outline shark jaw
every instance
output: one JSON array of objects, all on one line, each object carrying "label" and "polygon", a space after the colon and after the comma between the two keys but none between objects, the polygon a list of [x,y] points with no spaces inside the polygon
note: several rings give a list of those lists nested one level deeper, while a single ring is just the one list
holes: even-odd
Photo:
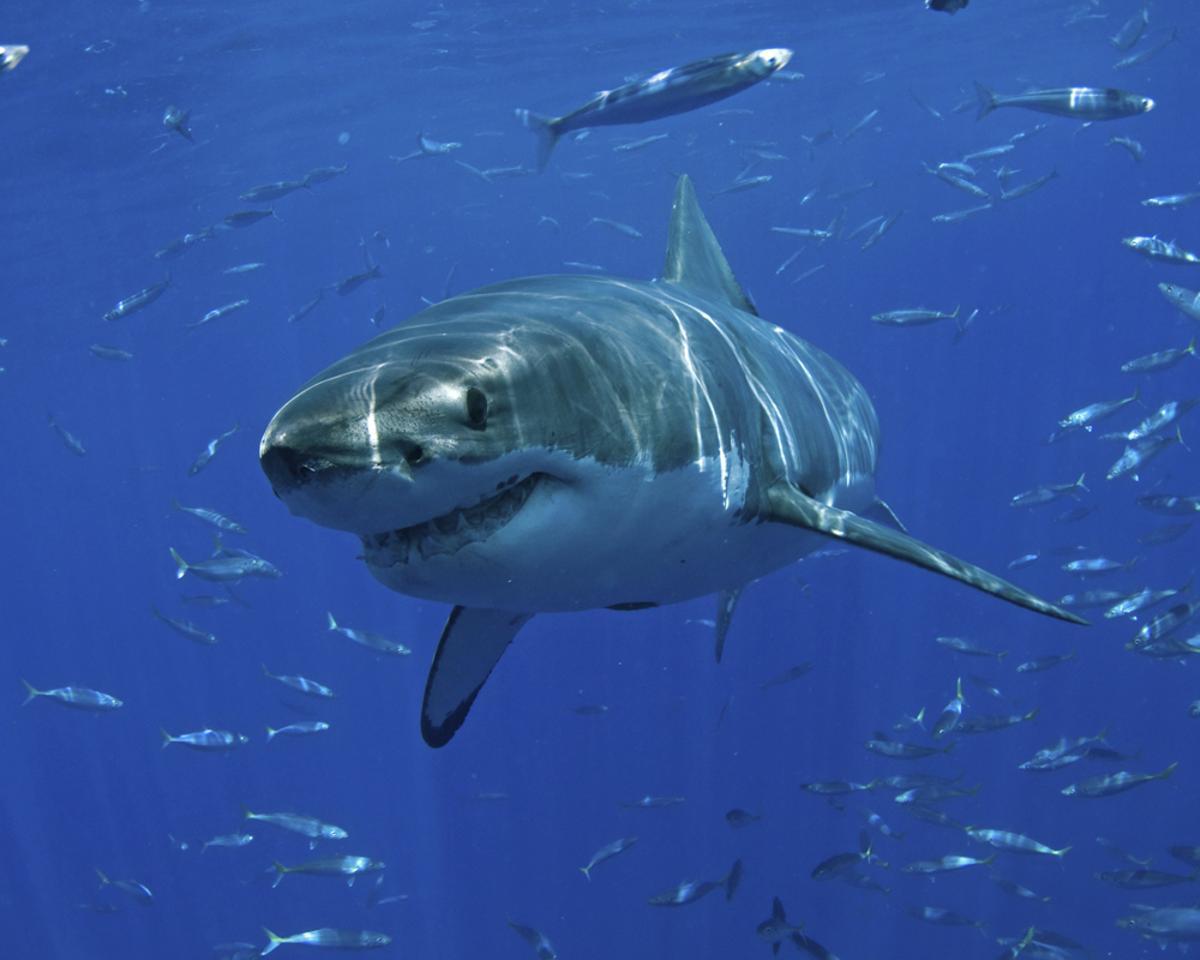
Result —
[{"label": "shark jaw", "polygon": [[438,556],[452,556],[467,545],[487,541],[510,523],[542,484],[555,482],[549,475],[535,472],[519,479],[514,476],[500,483],[497,492],[480,498],[473,506],[455,508],[432,519],[406,526],[363,536],[364,558],[369,565],[376,568],[387,568],[419,562]]}]

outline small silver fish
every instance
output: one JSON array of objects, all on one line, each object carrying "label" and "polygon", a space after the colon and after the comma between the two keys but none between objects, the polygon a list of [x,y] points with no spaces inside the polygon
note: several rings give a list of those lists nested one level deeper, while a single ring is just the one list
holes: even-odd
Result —
[{"label": "small silver fish", "polygon": [[272,741],[277,735],[292,736],[307,736],[326,731],[330,729],[330,724],[323,721],[298,721],[279,728],[266,727],[267,737],[267,742]]},{"label": "small silver fish", "polygon": [[89,349],[92,354],[102,359],[125,362],[134,359],[134,355],[130,352],[120,348],[99,344],[90,344]]},{"label": "small silver fish", "polygon": [[591,876],[591,871],[598,865],[626,851],[636,843],[638,838],[635,836],[617,839],[602,847],[593,854],[587,865],[578,868],[590,882]]},{"label": "small silver fish", "polygon": [[208,442],[205,447],[189,467],[188,476],[194,476],[208,465],[217,452],[222,443],[234,435],[239,430],[239,425],[235,424],[231,429],[219,435]]},{"label": "small silver fish", "polygon": [[409,655],[412,651],[402,644],[391,640],[376,633],[340,626],[336,621],[331,612],[327,612],[328,630],[340,633],[358,644],[377,651],[393,655]]},{"label": "small silver fish", "polygon": [[202,846],[201,851],[203,853],[211,846],[230,848],[244,847],[254,840],[253,834],[235,834],[218,835],[205,842]]},{"label": "small silver fish", "polygon": [[230,750],[249,742],[249,737],[229,731],[206,728],[199,731],[186,733],[176,736],[169,734],[165,729],[161,730],[163,749],[175,742],[195,750],[210,752]]},{"label": "small silver fish", "polygon": [[118,709],[124,705],[122,700],[105,693],[87,688],[69,686],[47,690],[38,690],[22,678],[27,694],[22,706],[26,705],[39,697],[46,697],[73,708],[100,712]]},{"label": "small silver fish", "polygon": [[597,224],[605,226],[614,231],[624,236],[634,239],[639,239],[643,238],[642,232],[627,224],[606,218],[597,217],[593,217],[589,220],[587,225]]},{"label": "small silver fish", "polygon": [[177,500],[173,500],[173,506],[176,510],[190,514],[210,524],[223,531],[244,534],[248,532],[241,524],[211,509],[200,507],[188,507],[183,505]]}]

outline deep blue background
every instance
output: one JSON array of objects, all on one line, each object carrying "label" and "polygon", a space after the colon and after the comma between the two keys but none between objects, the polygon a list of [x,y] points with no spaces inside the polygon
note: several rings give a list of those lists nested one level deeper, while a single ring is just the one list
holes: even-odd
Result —
[{"label": "deep blue background", "polygon": [[[451,292],[584,260],[636,278],[659,272],[674,173],[689,171],[705,196],[735,179],[746,141],[768,141],[789,160],[760,164],[769,186],[703,201],[732,265],[766,317],[832,352],[864,382],[878,408],[885,440],[878,487],[916,535],[1001,571],[1017,555],[1071,544],[1141,565],[1098,586],[1179,586],[1195,572],[1195,532],[1166,547],[1138,548],[1135,537],[1163,522],[1133,502],[1148,489],[1200,494],[1196,455],[1174,446],[1135,481],[1102,479],[1121,447],[1082,434],[1045,446],[1056,419],[1086,402],[1128,395],[1135,381],[1117,370],[1130,357],[1185,342],[1200,330],[1158,295],[1161,279],[1200,287],[1200,270],[1149,265],[1119,245],[1121,236],[1157,233],[1200,248],[1200,207],[1151,211],[1139,199],[1196,188],[1196,8],[1187,0],[1158,0],[1145,44],[1177,25],[1184,39],[1138,69],[1114,72],[1109,36],[1138,6],[1104,1],[1105,19],[1063,26],[1077,2],[978,0],[955,18],[923,12],[920,2],[419,4],[366,2],[57,3],[7,4],[0,41],[31,44],[29,59],[1,82],[0,187],[4,196],[0,528],[4,533],[0,721],[0,927],[6,957],[206,957],[212,943],[329,926],[386,930],[398,957],[530,956],[506,917],[543,928],[563,957],[711,957],[766,953],[753,932],[779,894],[793,919],[843,958],[997,954],[976,932],[932,929],[906,916],[907,904],[952,906],[1010,937],[1036,922],[1124,958],[1159,953],[1112,924],[1130,902],[1192,902],[1191,889],[1125,895],[1091,876],[1118,864],[1093,843],[1102,834],[1172,870],[1166,845],[1198,842],[1193,667],[1147,661],[1122,649],[1136,625],[1103,621],[1087,630],[1048,621],[890,561],[858,553],[807,561],[748,587],[720,667],[711,658],[711,599],[650,612],[538,617],[523,631],[451,747],[432,753],[417,733],[418,698],[446,608],[384,592],[355,560],[354,540],[293,519],[273,497],[255,462],[260,429],[300,382],[373,334],[367,318],[384,303],[390,326],[440,296],[453,265]],[[1075,847],[1062,863],[1000,854],[995,870],[1054,897],[1048,905],[1010,899],[978,869],[929,881],[897,873],[903,862],[987,849],[909,818],[882,791],[839,811],[798,789],[808,779],[866,779],[909,768],[865,753],[862,741],[923,705],[935,715],[964,673],[988,676],[1009,698],[1001,704],[968,685],[968,712],[1041,709],[1036,723],[966,741],[930,767],[983,784],[978,796],[946,805],[957,818]],[[623,78],[722,51],[788,45],[805,81],[763,85],[724,104],[643,127],[606,129],[560,146],[546,175],[485,184],[451,161],[489,167],[532,162],[533,146],[512,108],[562,113]],[[263,869],[309,856],[304,841],[260,825],[249,848],[196,853],[198,841],[240,828],[240,804],[263,810],[302,810],[347,827],[351,840],[321,848],[387,860],[386,893],[409,893],[408,901],[367,910],[364,886],[293,876],[273,891]],[[251,529],[243,544],[275,561],[286,576],[238,588],[250,607],[188,608],[177,597],[208,585],[175,581],[167,546],[201,557],[212,541],[203,524],[171,509],[172,498],[225,511]],[[165,275],[152,251],[241,207],[240,191],[338,162],[347,176],[274,203],[280,219],[219,236],[169,265],[175,283],[156,305],[111,325],[99,319],[118,300]],[[931,215],[975,204],[919,169],[999,142],[1046,119],[1050,126],[1006,157],[1021,182],[1056,168],[1062,177],[1037,193],[955,226],[930,223]],[[1015,768],[1041,745],[1104,729],[1135,771],[1182,761],[1176,777],[1106,801],[1064,799],[1060,787],[1108,765],[1034,777]],[[1029,85],[1118,84],[1157,99],[1151,115],[1092,127],[1008,109],[975,121],[972,80],[1012,93]],[[868,805],[908,836],[880,842],[889,897],[808,878],[819,859],[853,847]],[[797,247],[770,225],[825,226],[841,207],[824,196],[869,179],[877,186],[845,202],[847,226],[903,209],[895,229],[866,253],[854,242],[809,249],[781,276],[775,267]],[[334,727],[319,738],[263,743],[262,727],[298,718],[259,664],[332,684],[338,701],[304,703]],[[1086,471],[1098,511],[1079,525],[1055,524],[1060,506],[1012,511],[1012,494]],[[731,905],[714,896],[678,912],[644,903],[685,877],[716,879],[743,856],[747,878]],[[93,717],[42,700],[21,709],[21,676],[42,688],[80,683],[124,698],[119,713]],[[379,230],[383,280],[285,323],[316,290],[362,268],[358,240]],[[869,322],[881,309],[959,305],[982,316],[957,345],[949,324],[899,331]],[[178,732],[210,725],[245,731],[254,742],[229,756],[159,749],[159,726]],[[152,887],[156,906],[94,914],[94,866]],[[383,659],[324,629],[327,608],[345,624],[385,632],[414,648],[411,659]],[[1141,382],[1148,406],[1200,393],[1200,366],[1192,360]],[[193,646],[152,619],[149,605],[199,621],[222,638],[214,648]],[[1049,557],[1013,576],[1051,598],[1080,587]],[[1012,653],[1001,663],[960,659],[932,643],[948,632]],[[393,164],[421,131],[464,145],[453,157]],[[635,833],[640,843],[585,882],[576,869],[603,843]],[[196,145],[164,132],[159,119],[168,102],[191,108]],[[1015,675],[1021,659],[1075,649],[1079,659],[1046,675]],[[242,428],[196,478],[186,470],[205,443],[237,422]],[[846,130],[874,108],[880,115],[852,140],[808,147],[803,135]],[[249,309],[194,332],[185,323],[245,295]],[[803,659],[815,669],[798,683],[761,692],[759,683]],[[586,223],[594,215],[632,223],[646,234],[636,242]],[[76,459],[45,423],[50,411],[88,447]],[[622,809],[644,793],[687,796],[669,810]],[[762,814],[762,822],[734,833],[722,817],[734,805]],[[671,138],[636,153],[612,153],[614,144],[661,131]],[[135,352],[128,365],[93,358],[95,341]],[[1116,134],[1144,142],[1144,163],[1105,142]],[[251,259],[269,266],[245,277],[220,272]],[[607,703],[604,717],[571,713],[581,703]],[[914,103],[910,90],[945,114],[939,122]],[[794,287],[790,279],[819,262],[828,267]]]}]

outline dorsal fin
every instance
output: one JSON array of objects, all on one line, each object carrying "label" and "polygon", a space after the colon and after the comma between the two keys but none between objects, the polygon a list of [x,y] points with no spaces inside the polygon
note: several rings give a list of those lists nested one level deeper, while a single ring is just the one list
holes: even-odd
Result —
[{"label": "dorsal fin", "polygon": [[663,280],[687,289],[713,301],[726,302],[746,312],[757,315],[756,309],[735,278],[714,234],[700,207],[690,178],[684,173],[678,178],[672,210]]}]

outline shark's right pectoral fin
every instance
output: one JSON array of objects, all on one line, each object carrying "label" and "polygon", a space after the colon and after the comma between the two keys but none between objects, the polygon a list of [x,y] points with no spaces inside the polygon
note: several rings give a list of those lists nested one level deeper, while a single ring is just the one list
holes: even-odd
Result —
[{"label": "shark's right pectoral fin", "polygon": [[778,482],[768,489],[765,519],[809,530],[890,556],[962,582],[977,589],[1039,613],[1078,624],[1086,624],[1085,620],[1024,590],[981,568],[915,539],[907,534],[813,499],[786,482]]},{"label": "shark's right pectoral fin", "polygon": [[509,644],[532,614],[455,606],[445,624],[426,684],[421,717],[421,731],[426,744],[436,748],[447,744],[461,726],[478,693]]}]

